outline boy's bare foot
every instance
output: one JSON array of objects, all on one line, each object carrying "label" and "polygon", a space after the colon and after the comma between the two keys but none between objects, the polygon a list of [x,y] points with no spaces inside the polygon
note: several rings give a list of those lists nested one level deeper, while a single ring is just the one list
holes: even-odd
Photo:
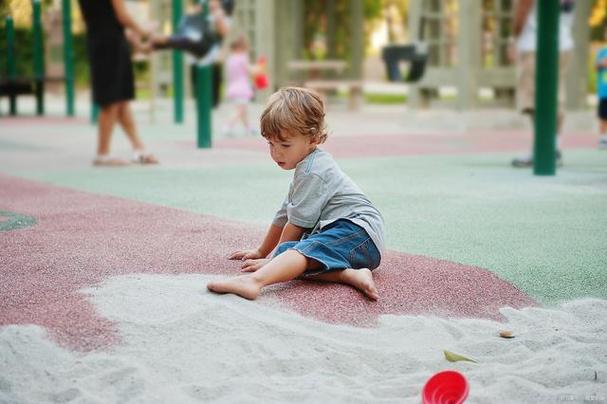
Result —
[{"label": "boy's bare foot", "polygon": [[255,300],[261,290],[261,286],[249,274],[244,276],[240,276],[223,281],[211,282],[207,284],[208,290],[215,293],[230,293],[235,294],[250,300]]},{"label": "boy's bare foot", "polygon": [[341,272],[341,277],[342,281],[356,288],[364,294],[370,299],[374,301],[378,300],[379,294],[373,279],[372,272],[366,268],[359,269],[346,269]]}]

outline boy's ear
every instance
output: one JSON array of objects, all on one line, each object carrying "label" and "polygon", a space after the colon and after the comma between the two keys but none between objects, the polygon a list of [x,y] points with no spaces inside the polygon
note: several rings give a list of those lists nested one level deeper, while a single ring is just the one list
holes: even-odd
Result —
[{"label": "boy's ear", "polygon": [[315,135],[310,137],[310,144],[312,145],[316,145],[320,144],[320,135]]}]

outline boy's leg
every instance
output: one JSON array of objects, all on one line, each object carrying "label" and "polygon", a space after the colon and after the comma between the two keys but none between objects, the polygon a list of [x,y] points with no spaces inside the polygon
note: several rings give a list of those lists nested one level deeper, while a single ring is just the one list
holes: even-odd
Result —
[{"label": "boy's leg", "polygon": [[367,296],[370,300],[378,300],[379,296],[378,292],[373,279],[372,273],[368,268],[354,269],[349,268],[344,270],[330,272],[307,278],[311,280],[319,280],[346,284],[354,287]]},{"label": "boy's leg", "polygon": [[254,300],[259,294],[262,287],[276,283],[288,281],[296,278],[303,274],[307,269],[313,269],[319,266],[318,262],[308,259],[296,250],[288,250],[277,256],[257,271],[249,275],[245,275],[223,281],[211,282],[207,284],[207,288],[211,291],[217,293],[231,293],[236,294],[247,299]]}]

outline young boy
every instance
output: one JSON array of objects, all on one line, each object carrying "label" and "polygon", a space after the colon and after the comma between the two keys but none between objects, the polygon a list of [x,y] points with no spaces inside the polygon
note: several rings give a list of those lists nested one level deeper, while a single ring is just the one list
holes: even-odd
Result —
[{"label": "young boy", "polygon": [[[207,286],[210,291],[218,293],[233,293],[251,300],[256,298],[264,286],[299,278],[320,280],[347,284],[359,290],[372,300],[378,300],[378,292],[373,280],[371,271],[379,266],[384,245],[384,228],[382,216],[354,182],[342,172],[330,154],[316,147],[327,139],[324,119],[325,115],[323,101],[316,93],[302,88],[288,87],[280,90],[271,96],[261,117],[261,133],[268,141],[271,157],[279,167],[285,170],[295,170],[288,194],[276,215],[261,245],[255,249],[235,251],[229,258],[243,260],[242,271],[253,273],[222,281],[210,282]],[[276,248],[272,258],[265,258]]]},{"label": "young boy", "polygon": [[[599,148],[603,149],[607,149],[607,47],[602,47],[597,53],[596,59],[597,79],[597,88],[598,106],[597,110],[599,121],[599,129],[600,133]],[[604,31],[606,41],[607,39],[607,25],[605,25]]]}]

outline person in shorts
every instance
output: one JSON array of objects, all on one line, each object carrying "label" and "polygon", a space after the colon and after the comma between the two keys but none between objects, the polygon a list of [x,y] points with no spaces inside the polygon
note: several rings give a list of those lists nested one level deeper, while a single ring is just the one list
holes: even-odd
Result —
[{"label": "person in shorts", "polygon": [[256,299],[264,286],[299,278],[342,283],[356,288],[371,300],[377,300],[379,296],[371,271],[379,267],[384,246],[384,225],[382,216],[379,211],[356,184],[341,170],[331,155],[318,147],[327,139],[324,104],[319,95],[307,89],[287,86],[271,96],[261,116],[261,135],[267,139],[271,158],[282,170],[295,170],[289,191],[259,247],[235,251],[228,258],[243,261],[242,270],[251,273],[226,280],[211,282],[206,285],[209,290],[216,293],[232,293],[251,300]]},{"label": "person in shorts", "polygon": [[[523,114],[529,115],[532,127],[535,125],[535,79],[536,65],[542,61],[536,61],[538,28],[537,13],[537,0],[519,0],[516,4],[513,21],[513,31],[515,38],[517,70],[517,86],[516,90],[518,110]],[[558,98],[557,102],[558,108],[556,142],[556,164],[561,167],[563,163],[560,142],[560,137],[564,119],[565,86],[564,81],[572,55],[572,51],[574,46],[572,29],[574,18],[574,0],[560,0],[559,25],[559,55]],[[524,155],[514,158],[511,163],[513,167],[525,168],[533,166],[533,153],[530,151]]]}]

